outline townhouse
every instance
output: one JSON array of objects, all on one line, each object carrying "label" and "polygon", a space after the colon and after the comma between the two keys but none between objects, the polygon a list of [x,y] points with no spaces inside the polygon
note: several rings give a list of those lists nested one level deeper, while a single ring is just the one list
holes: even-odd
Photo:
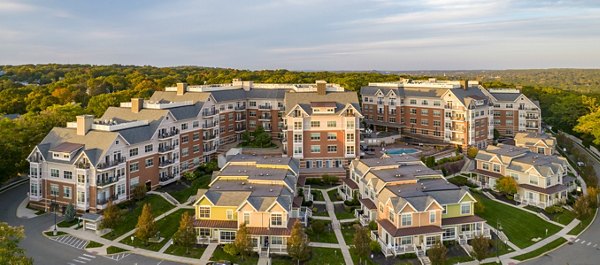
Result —
[{"label": "townhouse", "polygon": [[377,231],[372,231],[372,238],[382,246],[383,253],[387,256],[399,255],[407,253],[416,253],[420,256],[424,255],[426,250],[436,243],[444,241],[457,241],[461,244],[466,244],[468,240],[479,235],[490,237],[489,231],[485,226],[485,220],[474,215],[474,206],[475,200],[467,190],[456,186],[446,181],[440,172],[426,167],[418,158],[408,155],[385,155],[380,158],[375,158],[356,160],[351,163],[349,180],[355,183],[359,188],[361,208],[355,212],[361,224],[367,225],[374,220],[377,224]]},{"label": "townhouse", "polygon": [[543,208],[564,202],[567,197],[567,193],[575,187],[574,182],[574,178],[568,175],[568,169],[567,160],[562,157],[554,155],[549,155],[533,152],[527,148],[501,144],[497,146],[489,146],[484,150],[480,150],[475,159],[476,165],[471,180],[484,188],[496,189],[496,184],[498,179],[505,176],[514,178],[518,184],[517,192],[513,199],[519,203],[531,205]]},{"label": "townhouse", "polygon": [[546,155],[550,155],[557,154],[556,147],[556,138],[550,135],[545,133],[529,132],[520,132],[515,134],[514,138],[515,146],[520,147],[528,148],[532,152]]},{"label": "townhouse", "polygon": [[[82,115],[77,117],[75,122],[69,122],[65,128],[53,128],[27,158],[30,164],[30,202],[33,207],[48,209],[53,202],[63,207],[72,203],[78,211],[89,211],[94,212],[104,209],[109,200],[118,203],[130,198],[133,188],[139,185],[145,185],[148,190],[171,183],[180,178],[182,172],[198,166],[200,162],[209,160],[211,144],[204,142],[201,136],[210,133],[210,128],[200,125],[213,122],[211,117],[205,117],[201,115],[205,110],[213,107],[210,102],[154,102],[136,98],[129,102],[122,103],[120,107],[109,107],[99,120],[90,115]],[[180,160],[185,160],[185,168]]]},{"label": "townhouse", "polygon": [[286,254],[286,245],[294,222],[301,222],[306,224],[311,214],[310,209],[301,206],[302,199],[298,194],[297,183],[299,175],[299,163],[297,159],[286,157],[265,157],[239,154],[229,158],[228,162],[220,171],[215,173],[208,190],[199,190],[195,204],[195,219],[194,224],[198,233],[198,242],[215,242],[221,244],[231,243],[235,238],[238,229],[243,223],[247,226],[250,233],[255,251]]},{"label": "townhouse", "polygon": [[494,128],[498,127],[500,134],[512,136],[515,132],[526,131],[540,131],[540,124],[541,118],[538,105],[527,98],[517,90],[506,89],[500,90],[486,90],[476,81],[439,81],[435,79],[423,80],[408,80],[404,79],[398,82],[371,83],[367,86],[361,88],[363,114],[368,125],[385,130],[396,130],[406,136],[426,140],[449,143],[464,146],[476,146],[483,149],[492,141],[494,134]]}]

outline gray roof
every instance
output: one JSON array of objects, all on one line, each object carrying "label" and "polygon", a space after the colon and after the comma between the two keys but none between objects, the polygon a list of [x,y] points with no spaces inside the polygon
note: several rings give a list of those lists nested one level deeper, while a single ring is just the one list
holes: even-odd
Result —
[{"label": "gray roof", "polygon": [[488,100],[488,98],[479,87],[469,87],[466,89],[460,88],[450,89],[450,90],[465,106],[469,106],[472,100]]},{"label": "gray roof", "polygon": [[294,173],[299,174],[299,160],[291,157],[282,157],[264,156],[254,155],[239,154],[227,158],[229,162],[245,162],[252,161],[259,165],[286,165],[290,167]]},{"label": "gray roof", "polygon": [[286,112],[290,112],[296,105],[300,105],[309,115],[312,114],[311,102],[335,102],[336,106],[335,113],[339,114],[347,104],[351,104],[356,110],[360,111],[360,107],[357,92],[343,91],[345,92],[328,92],[324,95],[320,95],[316,92],[287,92],[284,99]]},{"label": "gray roof", "polygon": [[155,91],[149,100],[155,102],[174,102],[191,101],[195,103],[198,102],[203,102],[207,101],[210,96],[210,92],[186,92],[182,95],[177,95],[176,91]]},{"label": "gray roof", "polygon": [[392,90],[399,96],[403,96],[403,90],[396,87],[392,87],[374,86],[362,86],[360,90],[360,94],[363,96],[374,96],[379,90],[385,95],[386,95]]},{"label": "gray roof", "polygon": [[49,154],[49,150],[65,142],[67,142],[84,145],[84,151],[89,157],[91,163],[95,165],[99,162],[99,160],[111,146],[117,138],[119,134],[116,132],[96,131],[94,130],[90,131],[85,135],[77,135],[76,128],[70,128],[54,127],[37,146],[45,160],[51,162],[72,164],[81,151],[78,151],[75,155],[71,157],[71,161],[54,160]]},{"label": "gray roof", "polygon": [[382,157],[378,158],[369,158],[361,159],[357,162],[364,164],[369,167],[385,166],[390,165],[397,165],[405,163],[415,162],[419,162],[421,160],[420,159],[414,156],[406,154],[401,154],[403,155],[383,155]]},{"label": "gray roof", "polygon": [[183,120],[192,119],[197,117],[201,110],[203,105],[203,102],[198,102],[192,105],[191,105],[173,108],[168,109],[173,115],[176,119],[180,121]]},{"label": "gray roof", "polygon": [[490,93],[493,97],[497,99],[497,101],[512,102],[516,101],[519,96],[521,96],[521,93],[507,93],[497,92],[491,93],[490,91]]},{"label": "gray roof", "polygon": [[293,194],[287,189],[280,185],[257,184],[249,183],[243,181],[223,180],[219,180],[212,184],[209,190],[204,195],[214,204],[218,206],[239,206],[246,200],[255,208],[259,211],[264,211],[276,201],[282,205],[286,209],[290,210],[292,205],[292,198]]}]

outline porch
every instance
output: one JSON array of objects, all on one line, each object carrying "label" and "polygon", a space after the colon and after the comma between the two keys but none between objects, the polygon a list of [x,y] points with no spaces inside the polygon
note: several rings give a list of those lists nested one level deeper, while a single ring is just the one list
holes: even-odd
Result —
[{"label": "porch", "polygon": [[[442,237],[441,233],[427,234],[420,234],[401,236],[392,237],[383,230],[384,236],[379,236],[377,231],[371,231],[371,239],[377,241],[380,245],[383,253],[386,257],[402,255],[409,253],[414,253],[421,256],[425,255],[426,251],[438,242],[442,242]],[[416,229],[419,230],[418,226]]]}]

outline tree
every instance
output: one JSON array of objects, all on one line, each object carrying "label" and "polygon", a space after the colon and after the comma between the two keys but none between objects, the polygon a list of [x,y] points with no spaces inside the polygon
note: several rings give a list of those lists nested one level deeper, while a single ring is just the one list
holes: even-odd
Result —
[{"label": "tree", "polygon": [[598,208],[598,189],[595,187],[587,187],[587,197],[589,202],[589,206],[593,209]]},{"label": "tree", "polygon": [[430,260],[432,265],[444,265],[446,261],[447,249],[444,245],[439,242],[438,242],[427,251],[427,256],[428,256]]},{"label": "tree", "polygon": [[251,254],[253,250],[252,241],[247,227],[245,223],[242,223],[240,227],[239,227],[234,241],[232,244],[235,248],[236,252],[241,256],[243,260]]},{"label": "tree", "polygon": [[33,264],[33,260],[25,256],[25,251],[19,247],[19,243],[25,236],[24,230],[23,226],[15,227],[10,226],[4,222],[0,222],[0,264],[21,265],[29,265]]},{"label": "tree", "polygon": [[323,234],[325,230],[325,224],[323,221],[319,220],[314,220],[311,225],[311,230],[313,234],[317,236],[318,239],[322,233]]},{"label": "tree", "polygon": [[584,196],[580,196],[575,202],[573,206],[574,211],[578,219],[582,220],[590,216],[591,215],[591,211],[589,199]]},{"label": "tree", "polygon": [[472,248],[473,246],[473,251],[477,259],[480,260],[486,259],[489,253],[489,249],[492,243],[490,239],[485,237],[481,235],[474,237],[471,242]]},{"label": "tree", "polygon": [[474,159],[476,156],[478,152],[479,151],[477,147],[473,146],[469,146],[471,147],[468,147],[467,152],[467,157],[470,159]]},{"label": "tree", "polygon": [[157,231],[157,227],[152,214],[151,205],[147,202],[143,207],[136,226],[136,230],[135,234],[137,238],[141,240],[146,244],[148,243],[148,239],[156,235]]},{"label": "tree", "polygon": [[177,232],[173,235],[173,239],[176,244],[182,246],[186,247],[186,253],[189,253],[189,247],[193,245],[196,241],[196,231],[193,225],[193,219],[186,210],[181,217],[180,223]]},{"label": "tree", "polygon": [[76,213],[74,205],[71,203],[69,203],[66,208],[65,213],[65,220],[68,222],[70,222],[74,220]]},{"label": "tree", "polygon": [[499,139],[500,135],[499,131],[496,129],[494,129],[493,132],[493,140],[495,140],[495,141]]},{"label": "tree", "polygon": [[518,185],[517,181],[513,178],[512,177],[502,176],[497,182],[495,188],[502,193],[506,194],[506,195],[510,196],[514,195],[517,191]]},{"label": "tree", "polygon": [[120,212],[118,207],[114,204],[113,204],[112,200],[109,200],[106,208],[103,212],[103,219],[101,224],[101,228],[107,228],[111,229],[115,228],[118,224],[120,220]]},{"label": "tree", "polygon": [[325,174],[327,175],[322,175],[322,181],[327,184],[332,185],[338,182],[338,178],[337,176],[329,175]]},{"label": "tree", "polygon": [[133,198],[138,201],[144,198],[146,194],[147,190],[147,189],[145,185],[138,184],[138,185],[134,187],[133,194]]},{"label": "tree", "polygon": [[353,241],[354,246],[353,248],[356,255],[361,258],[367,258],[370,253],[370,243],[371,241],[368,234],[367,229],[363,227],[358,224],[353,225],[355,229],[355,233]]},{"label": "tree", "polygon": [[310,257],[310,253],[309,240],[306,234],[302,225],[299,221],[296,221],[293,226],[290,237],[287,242],[287,248],[288,254],[292,259],[296,260],[299,265],[299,261],[305,261]]}]

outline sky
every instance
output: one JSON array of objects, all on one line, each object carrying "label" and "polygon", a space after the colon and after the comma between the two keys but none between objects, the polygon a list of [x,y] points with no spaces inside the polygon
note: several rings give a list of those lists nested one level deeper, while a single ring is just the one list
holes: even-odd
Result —
[{"label": "sky", "polygon": [[56,63],[107,64],[125,64],[166,66],[191,65],[248,69],[333,70],[454,70],[552,68],[600,68],[600,0],[585,1],[521,0],[516,1],[470,0],[382,0],[366,1],[344,0],[250,0],[240,1],[218,0],[187,1],[175,0],[121,0],[109,1],[55,0],[36,1],[24,0],[0,0],[0,64]]}]

